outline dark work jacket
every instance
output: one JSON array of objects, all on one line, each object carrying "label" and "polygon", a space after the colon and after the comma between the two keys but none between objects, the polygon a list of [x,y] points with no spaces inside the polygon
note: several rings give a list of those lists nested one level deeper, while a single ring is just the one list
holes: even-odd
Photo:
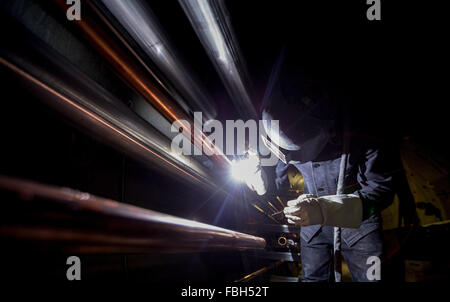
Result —
[{"label": "dark work jacket", "polygon": [[[376,144],[365,139],[352,137],[350,141],[344,183],[344,193],[348,194],[352,193],[360,196],[363,203],[363,222],[359,229],[342,228],[342,238],[348,246],[352,246],[360,239],[371,232],[381,228],[381,222],[380,211],[392,203],[394,194],[394,174],[399,171],[398,164],[395,157],[395,153],[388,150],[387,146]],[[332,195],[336,194],[342,150],[342,145],[329,143],[314,161],[298,162],[292,163],[302,175],[305,181],[304,194],[312,194],[317,196]],[[276,186],[278,190],[287,189],[289,185],[287,169],[289,165],[279,161],[276,167]],[[321,225],[301,227],[301,238],[309,242],[320,229]]]}]

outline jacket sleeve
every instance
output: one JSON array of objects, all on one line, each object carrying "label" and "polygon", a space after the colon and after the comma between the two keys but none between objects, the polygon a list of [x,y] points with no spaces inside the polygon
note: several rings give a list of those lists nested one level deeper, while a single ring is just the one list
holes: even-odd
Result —
[{"label": "jacket sleeve", "polygon": [[398,166],[399,162],[396,157],[394,152],[385,147],[377,148],[368,147],[363,153],[358,169],[357,180],[361,188],[354,193],[359,195],[363,205],[363,220],[366,219],[376,213],[380,212],[391,204],[393,200],[395,192],[394,183],[394,178],[396,173],[401,170]]}]

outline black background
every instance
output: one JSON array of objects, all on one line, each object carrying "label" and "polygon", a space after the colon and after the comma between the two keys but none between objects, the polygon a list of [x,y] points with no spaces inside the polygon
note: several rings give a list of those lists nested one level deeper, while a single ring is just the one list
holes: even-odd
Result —
[{"label": "black background", "polygon": [[[231,22],[248,69],[253,89],[253,101],[256,107],[260,105],[270,74],[283,46],[298,53],[299,68],[309,68],[339,91],[341,96],[338,102],[348,102],[353,113],[380,135],[398,139],[410,135],[433,151],[447,157],[448,85],[448,37],[444,7],[430,1],[382,0],[381,21],[368,21],[366,17],[367,4],[365,0],[349,1],[314,0],[306,1],[281,0],[273,1],[227,0],[226,4],[230,14]],[[13,79],[7,78],[2,87],[4,109],[1,119],[2,139],[1,173],[36,179],[42,182],[69,186],[98,195],[132,203],[189,218],[196,218],[191,215],[191,205],[182,199],[197,199],[197,191],[184,187],[180,188],[173,180],[144,169],[139,165],[73,129],[47,108],[30,98]],[[218,106],[221,120],[239,118],[222,84],[177,1],[147,1],[179,53],[195,72]],[[205,208],[202,221],[211,223],[220,201]],[[121,186],[124,172],[128,179],[124,194]],[[292,293],[282,288],[279,293]]]}]

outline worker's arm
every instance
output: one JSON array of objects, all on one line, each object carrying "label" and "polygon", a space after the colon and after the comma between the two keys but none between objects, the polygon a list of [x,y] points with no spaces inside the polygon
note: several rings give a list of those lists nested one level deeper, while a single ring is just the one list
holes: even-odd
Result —
[{"label": "worker's arm", "polygon": [[357,180],[361,188],[352,193],[358,195],[362,202],[363,216],[363,220],[366,219],[376,213],[380,212],[391,204],[395,193],[393,180],[396,174],[401,171],[400,162],[395,153],[390,151],[387,147],[383,147],[379,148],[370,148],[366,149],[363,160],[360,162]]},{"label": "worker's arm", "polygon": [[353,228],[357,228],[361,225],[362,219],[362,202],[359,196],[353,194],[333,195],[317,197],[310,194],[302,194],[297,199],[288,201],[287,205],[284,209],[284,213],[289,223],[296,224],[302,226],[314,225],[318,224],[330,226]]},{"label": "worker's arm", "polygon": [[288,206],[284,210],[285,215],[289,222],[295,224],[303,226],[319,224],[331,226],[353,228],[358,228],[361,224],[363,220],[380,211],[392,203],[394,193],[393,182],[394,173],[399,170],[394,156],[381,149],[367,149],[361,158],[357,178],[360,188],[351,194],[334,195],[317,197],[309,194],[304,194],[294,200],[288,201]]}]

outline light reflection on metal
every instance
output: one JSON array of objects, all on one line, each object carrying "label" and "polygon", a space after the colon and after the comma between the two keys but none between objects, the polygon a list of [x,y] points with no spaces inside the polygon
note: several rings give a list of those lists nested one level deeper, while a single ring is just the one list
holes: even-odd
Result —
[{"label": "light reflection on metal", "polygon": [[[194,131],[192,118],[187,115],[173,100],[155,85],[152,80],[142,69],[142,67],[137,65],[122,48],[117,45],[99,25],[85,14],[81,20],[76,22],[86,36],[92,44],[113,66],[124,81],[134,89],[147,101],[153,106],[171,123],[177,120],[181,123],[184,129],[190,129],[191,131],[183,131],[183,133],[193,140],[196,145],[209,149],[211,154],[216,154],[210,157],[221,165],[230,164],[230,161],[218,147],[213,144],[202,132],[199,136]],[[62,8],[66,8],[66,4],[60,0],[56,0]]]},{"label": "light reflection on metal", "polygon": [[87,21],[82,21],[77,23],[86,35],[93,43],[94,45],[110,63],[112,63],[124,80],[125,80],[143,96],[148,101],[172,122],[187,117],[183,111],[175,104],[153,85],[136,64],[129,60],[127,55],[120,49],[114,43],[102,29],[92,23],[87,24]]},{"label": "light reflection on metal", "polygon": [[250,119],[250,118],[257,119],[257,114],[252,102],[248,89],[249,83],[247,78],[244,64],[236,41],[234,37],[231,25],[228,21],[228,14],[223,1],[199,0],[179,0],[179,3],[188,17],[198,37],[203,45],[227,89],[228,92],[239,113],[245,118]]},{"label": "light reflection on metal", "polygon": [[277,242],[279,245],[284,247],[284,246],[288,247],[293,246],[291,247],[295,247],[297,246],[293,240],[291,239],[287,239],[286,237],[282,236],[280,236],[277,241]]},{"label": "light reflection on metal", "polygon": [[275,211],[274,213],[280,212],[279,211],[272,203],[268,201],[267,203],[268,203],[271,208]]},{"label": "light reflection on metal", "polygon": [[286,206],[279,196],[276,196],[276,198],[279,202],[281,204],[282,208],[286,207]]},{"label": "light reflection on metal", "polygon": [[[14,192],[24,199],[25,203],[18,205],[12,204],[13,209],[26,209],[30,211],[21,211],[10,214],[18,215],[19,219],[26,219],[20,213],[32,211],[41,211],[45,213],[46,209],[66,213],[70,215],[54,215],[41,220],[38,225],[0,224],[0,236],[8,238],[47,241],[69,245],[87,245],[85,251],[120,252],[137,251],[180,252],[204,250],[229,250],[264,249],[266,241],[262,238],[206,224],[173,216],[102,198],[86,193],[66,188],[57,187],[0,175],[0,190]],[[40,203],[45,204],[45,209],[35,205]],[[55,219],[60,222],[58,227],[54,227]]]},{"label": "light reflection on metal", "polygon": [[260,276],[265,273],[277,267],[283,263],[285,261],[283,260],[279,260],[269,265],[250,274],[249,274],[244,277],[240,279],[235,281],[236,282],[247,282],[255,278]]},{"label": "light reflection on metal", "polygon": [[270,219],[274,221],[274,222],[278,224],[280,222],[278,221],[270,215],[267,214],[262,208],[257,205],[253,203],[254,204],[252,204],[254,208],[255,208],[260,212]]},{"label": "light reflection on metal", "polygon": [[[58,61],[58,55],[51,52],[49,48],[42,49],[43,46],[34,45],[35,55],[41,59],[37,62],[30,63],[24,54],[8,53],[9,59],[22,65],[19,67],[0,56],[0,63],[18,75],[20,79],[29,83],[28,87],[31,91],[36,92],[41,100],[101,140],[106,142],[125,152],[134,158],[150,165],[158,167],[164,172],[180,176],[184,179],[206,188],[216,190],[217,188],[207,171],[197,163],[188,158],[172,153],[168,139],[164,137],[144,122],[136,118],[129,108],[116,99],[97,84],[69,65]],[[51,62],[48,56],[53,57]]]},{"label": "light reflection on metal", "polygon": [[215,107],[211,103],[211,98],[200,86],[193,77],[192,72],[188,72],[185,67],[175,54],[175,51],[164,34],[153,13],[145,2],[138,0],[131,1],[109,0],[99,0],[107,9],[119,22],[148,56],[152,61],[174,85],[189,102],[195,106],[194,111],[201,111],[207,120],[215,118],[217,114]]},{"label": "light reflection on metal", "polygon": [[284,214],[283,210],[279,211],[278,211],[270,215],[270,216],[274,217],[273,216]]}]

